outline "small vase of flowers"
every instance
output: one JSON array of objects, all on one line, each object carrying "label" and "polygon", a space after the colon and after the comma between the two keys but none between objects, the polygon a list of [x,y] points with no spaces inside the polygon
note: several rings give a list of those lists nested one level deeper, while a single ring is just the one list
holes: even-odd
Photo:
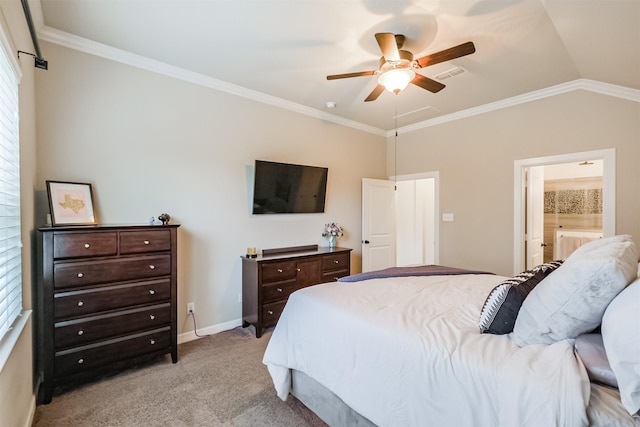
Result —
[{"label": "small vase of flowers", "polygon": [[329,240],[329,247],[335,247],[337,239],[343,236],[344,232],[343,228],[335,222],[325,224],[322,234],[322,236]]}]

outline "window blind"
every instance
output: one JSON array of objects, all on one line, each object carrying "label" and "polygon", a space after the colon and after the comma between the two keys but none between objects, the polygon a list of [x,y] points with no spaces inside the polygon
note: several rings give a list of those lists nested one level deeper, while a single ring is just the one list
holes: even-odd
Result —
[{"label": "window blind", "polygon": [[0,45],[0,108],[0,341],[22,310],[21,228],[20,223],[20,185],[18,115],[18,81],[4,46]]}]

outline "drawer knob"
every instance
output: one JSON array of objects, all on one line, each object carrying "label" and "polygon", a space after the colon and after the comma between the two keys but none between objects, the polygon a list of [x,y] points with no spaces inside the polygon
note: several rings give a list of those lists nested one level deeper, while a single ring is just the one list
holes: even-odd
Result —
[{"label": "drawer knob", "polygon": [[83,273],[79,273],[78,272],[77,277],[80,278],[84,277],[84,274]]},{"label": "drawer knob", "polygon": [[151,289],[150,291],[149,289],[149,294],[152,295],[156,294],[155,293],[155,290]]},{"label": "drawer knob", "polygon": [[338,260],[334,260],[335,265],[336,264],[339,264],[339,261]]},{"label": "drawer knob", "polygon": [[82,307],[84,304],[84,302],[83,301],[79,301],[77,304],[78,307]]},{"label": "drawer knob", "polygon": [[88,249],[89,247],[90,249],[90,244],[89,243],[85,243],[84,246],[84,247]]},{"label": "drawer knob", "polygon": [[283,271],[283,270],[279,268],[279,269],[276,270],[280,273],[284,272]]},{"label": "drawer knob", "polygon": [[299,272],[302,270],[300,268],[296,268],[296,271]]},{"label": "drawer knob", "polygon": [[283,289],[281,288],[277,288],[278,293],[279,292],[283,292]]},{"label": "drawer knob", "polygon": [[144,242],[142,242],[146,245],[149,245],[150,243],[150,241],[148,240],[144,240]]},{"label": "drawer knob", "polygon": [[155,269],[155,265],[149,265],[149,267],[152,271],[153,270]]},{"label": "drawer knob", "polygon": [[273,315],[274,314],[272,310],[269,310],[268,313],[269,315]]},{"label": "drawer knob", "polygon": [[334,281],[338,281],[339,278],[338,277],[334,277]]},{"label": "drawer knob", "polygon": [[84,362],[83,358],[81,358],[78,360],[78,364],[83,364]]},{"label": "drawer knob", "polygon": [[154,345],[155,344],[155,340],[151,339],[150,342],[151,345]]},{"label": "drawer knob", "polygon": [[79,337],[80,336],[84,334],[84,331],[83,330],[79,330],[78,333]]},{"label": "drawer knob", "polygon": [[155,315],[152,314],[149,316],[151,320],[155,320]]}]

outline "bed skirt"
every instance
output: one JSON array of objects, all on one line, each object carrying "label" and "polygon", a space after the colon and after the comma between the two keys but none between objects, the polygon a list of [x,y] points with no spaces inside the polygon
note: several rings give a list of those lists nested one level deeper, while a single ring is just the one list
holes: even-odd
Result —
[{"label": "bed skirt", "polygon": [[329,390],[305,374],[296,370],[292,370],[291,375],[292,387],[290,393],[294,396],[326,423],[332,427],[376,427],[373,423],[352,409],[333,393]]}]

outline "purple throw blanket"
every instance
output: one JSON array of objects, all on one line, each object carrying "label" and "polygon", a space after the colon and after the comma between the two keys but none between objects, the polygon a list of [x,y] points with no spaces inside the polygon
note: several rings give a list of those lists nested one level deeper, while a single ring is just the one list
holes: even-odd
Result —
[{"label": "purple throw blanket", "polygon": [[447,275],[482,274],[495,274],[489,272],[473,270],[469,270],[437,265],[421,265],[423,266],[401,267],[391,267],[386,269],[367,272],[343,277],[338,280],[340,282],[354,282],[372,279],[381,278],[397,277],[420,276]]}]

